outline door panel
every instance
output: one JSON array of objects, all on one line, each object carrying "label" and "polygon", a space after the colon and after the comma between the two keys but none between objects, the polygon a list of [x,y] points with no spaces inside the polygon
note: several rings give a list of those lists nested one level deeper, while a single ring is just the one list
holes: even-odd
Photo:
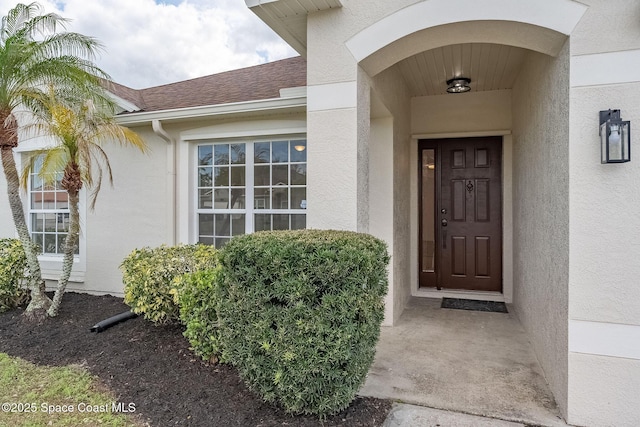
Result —
[{"label": "door panel", "polygon": [[452,261],[451,270],[451,274],[457,276],[463,277],[466,276],[467,269],[466,268],[466,236],[452,236],[451,243],[451,263]]},{"label": "door panel", "polygon": [[475,263],[476,269],[475,273],[476,277],[490,277],[490,237],[478,236],[475,241],[476,245],[475,247],[476,265]]},{"label": "door panel", "polygon": [[[492,291],[502,291],[502,232],[501,169],[502,146],[500,137],[420,141],[421,172],[420,239],[420,286],[453,289]],[[427,271],[424,260],[430,248],[434,255],[431,270]],[[433,175],[436,184],[425,191],[425,175]],[[433,158],[431,169],[425,169],[425,157]],[[431,220],[425,221],[425,216]]]}]

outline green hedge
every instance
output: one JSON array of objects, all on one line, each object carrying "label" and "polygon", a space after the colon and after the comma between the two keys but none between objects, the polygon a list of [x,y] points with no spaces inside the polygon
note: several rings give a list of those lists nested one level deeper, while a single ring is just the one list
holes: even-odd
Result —
[{"label": "green hedge", "polygon": [[219,266],[215,269],[206,270],[184,275],[175,279],[174,283],[181,291],[175,294],[174,302],[180,306],[180,321],[187,327],[183,334],[189,341],[194,352],[205,360],[216,362],[220,353],[219,331],[218,316],[218,294],[216,286],[217,282],[216,278],[220,271]]},{"label": "green hedge", "polygon": [[219,303],[221,359],[235,365],[248,386],[260,394],[266,401],[280,404],[288,413],[326,415],[338,412],[348,406],[363,383],[374,356],[384,311],[383,298],[387,291],[387,265],[389,261],[385,243],[369,235],[336,231],[300,230],[292,231],[262,232],[233,238],[220,252],[221,269],[214,294]]},{"label": "green hedge", "polygon": [[174,301],[174,293],[179,292],[173,280],[184,274],[214,268],[217,264],[217,257],[215,248],[203,245],[190,245],[164,246],[149,248],[136,249],[125,258],[120,267],[123,273],[124,292],[125,292],[124,302],[130,306],[133,312],[143,314],[145,318],[155,323],[165,323],[179,320],[179,307]]},{"label": "green hedge", "polygon": [[0,313],[16,307],[26,302],[28,298],[28,292],[23,287],[25,279],[25,269],[27,264],[26,257],[21,242],[17,239],[0,239]]}]

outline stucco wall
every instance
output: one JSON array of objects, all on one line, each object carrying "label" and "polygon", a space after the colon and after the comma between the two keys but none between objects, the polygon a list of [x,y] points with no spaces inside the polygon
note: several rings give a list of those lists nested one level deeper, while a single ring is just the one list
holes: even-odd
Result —
[{"label": "stucco wall", "polygon": [[310,85],[331,83],[345,81],[354,81],[357,77],[357,69],[353,67],[344,67],[343,65],[349,63],[355,63],[353,56],[344,43],[367,26],[391,13],[408,5],[419,2],[420,0],[373,1],[367,0],[352,0],[343,4],[343,8],[336,10],[331,10],[309,15],[307,25],[307,39],[308,81]]},{"label": "stucco wall", "polygon": [[[640,81],[634,84],[573,88],[571,96],[571,210],[572,214],[571,237],[572,256],[571,260],[570,319],[615,323],[640,326],[640,287],[637,282],[640,275],[640,263],[637,258],[640,250],[640,193],[636,184],[640,181],[640,162],[634,157],[637,139],[634,133],[634,124],[640,122]],[[598,112],[610,108],[620,109],[623,119],[632,121],[632,161],[625,164],[600,164],[600,149]]]},{"label": "stucco wall", "polygon": [[[372,187],[371,205],[378,204],[392,203],[393,213],[392,223],[393,228],[392,255],[391,267],[392,271],[392,292],[390,296],[393,300],[392,321],[396,321],[402,313],[411,294],[410,274],[411,270],[410,249],[410,195],[411,187],[409,171],[410,167],[410,95],[399,73],[394,69],[390,69],[377,76],[372,80],[372,86],[377,96],[391,114],[393,118],[392,140],[386,142],[392,146],[392,187],[385,186],[386,192],[379,192]],[[369,169],[373,174],[377,173],[373,166]],[[372,228],[370,232],[376,234]]]},{"label": "stucco wall", "polygon": [[[387,243],[389,254],[394,254],[393,238],[394,233],[393,208],[393,120],[391,116],[371,118],[370,163],[369,186],[370,191],[369,228],[369,233],[383,240]],[[394,305],[392,298],[394,291],[393,264],[396,260],[396,256],[392,256],[391,266],[388,270],[389,290],[385,303],[385,325],[393,324]]]},{"label": "stucco wall", "polygon": [[[165,126],[165,131],[177,142],[175,165],[173,161],[173,146],[155,134],[149,126],[132,128],[143,137],[149,146],[149,153],[143,154],[133,149],[114,146],[105,146],[113,170],[114,184],[111,188],[105,179],[94,211],[87,210],[82,221],[82,237],[86,244],[85,252],[81,252],[81,262],[75,266],[68,290],[104,294],[122,295],[123,290],[122,277],[119,266],[126,255],[136,248],[147,246],[154,247],[162,244],[195,243],[193,233],[186,232],[181,235],[179,229],[188,230],[193,227],[192,201],[194,196],[190,181],[193,169],[189,161],[192,143],[179,140],[183,132],[202,137],[231,137],[233,133],[243,131],[258,135],[281,132],[284,127],[295,127],[304,133],[305,119],[304,112],[288,115],[270,115],[212,120],[201,120]],[[0,233],[13,234],[13,223],[7,221],[0,224]],[[175,201],[172,195],[174,183],[177,190]],[[47,270],[50,277],[57,277],[56,272]],[[0,195],[6,196],[4,186],[0,188]],[[0,215],[7,215],[7,209],[0,209]],[[182,148],[185,154],[183,160],[179,156]],[[0,177],[0,185],[4,184],[4,179]]]},{"label": "stucco wall", "polygon": [[477,133],[485,131],[499,131],[510,130],[512,125],[511,102],[511,90],[496,90],[498,91],[472,92],[463,94],[416,97],[411,99],[411,131],[413,135],[428,134],[459,134],[464,132]]},{"label": "stucco wall", "polygon": [[0,213],[0,238],[11,238],[16,237],[15,229],[10,209],[8,203],[7,184],[2,166],[0,165]]},{"label": "stucco wall", "polygon": [[[638,139],[632,134],[632,159],[630,163],[619,165],[601,165],[600,160],[597,111],[612,108],[620,108],[624,119],[636,123],[640,122],[640,110],[637,100],[640,95],[640,83],[633,84],[572,89],[571,200],[570,332],[584,321],[592,333],[570,334],[569,422],[577,425],[604,426],[615,420],[615,426],[636,426],[640,418],[640,406],[629,402],[637,402],[640,395],[640,287],[638,283],[640,264],[638,257],[640,250],[640,198],[636,185],[640,180],[640,163],[633,155]],[[630,348],[627,354],[620,353],[620,346]],[[621,325],[625,327],[621,334],[617,332]]]},{"label": "stucco wall", "polygon": [[113,146],[106,147],[114,177],[113,188],[105,182],[99,194],[94,212],[88,209],[83,232],[86,243],[86,274],[84,283],[74,283],[69,289],[121,295],[123,290],[122,275],[118,267],[126,255],[136,248],[147,246],[155,247],[166,242],[166,230],[172,226],[166,222],[166,199],[167,195],[166,166],[166,143],[154,134],[150,128],[135,129],[145,140],[149,147],[149,154],[143,154],[131,148],[124,148]]},{"label": "stucco wall", "polygon": [[577,26],[571,34],[571,56],[595,53],[636,49],[640,48],[640,32],[638,23],[640,18],[640,3],[636,0],[580,0],[588,8]]},{"label": "stucco wall", "polygon": [[640,419],[640,414],[638,408],[640,360],[574,353],[569,354],[569,376],[570,380],[569,397],[569,412],[568,421],[571,425],[595,427],[601,426],[632,427],[638,426]]},{"label": "stucco wall", "polygon": [[547,380],[562,411],[566,414],[567,404],[568,332],[569,196],[569,68],[569,46],[567,42],[557,59],[529,51],[513,89],[513,171],[514,175],[513,198],[514,234],[514,305],[521,322],[528,333]]},{"label": "stucco wall", "polygon": [[[401,77],[394,69],[384,72],[372,80],[359,68],[345,42],[371,22],[415,1],[385,2],[372,3],[360,0],[345,4],[341,10],[310,14],[307,21],[308,44],[308,79],[309,201],[322,201],[322,209],[309,208],[309,226],[316,228],[337,228],[366,231],[384,238],[392,250],[391,282],[389,298],[394,301],[387,308],[386,324],[390,324],[399,317],[410,295],[409,274],[409,187],[410,97]],[[373,186],[369,177],[376,167],[371,161],[381,161],[380,152],[389,152],[380,139],[389,137],[391,131],[391,139],[385,142],[392,146],[393,186],[380,189]],[[388,129],[389,123],[379,122],[374,126],[376,135],[372,135],[370,129],[370,87],[393,117],[392,130]],[[381,217],[370,219],[370,211],[385,205],[393,208],[393,217],[386,220],[393,222],[393,236],[388,235],[388,224],[377,230]],[[372,140],[376,145],[374,154],[370,152]]]},{"label": "stucco wall", "polygon": [[[633,0],[598,1],[588,0],[589,9],[571,37],[572,66],[571,71],[571,151],[570,164],[571,212],[569,306],[569,397],[568,422],[578,425],[601,426],[637,426],[640,421],[640,309],[640,263],[637,258],[640,251],[640,196],[636,183],[640,182],[640,164],[637,157],[637,131],[632,131],[640,120],[640,107],[637,101],[640,95],[640,3]],[[598,129],[598,111],[620,108],[623,119],[631,121],[631,163],[601,165]],[[616,22],[615,26],[601,25],[612,20]]]}]

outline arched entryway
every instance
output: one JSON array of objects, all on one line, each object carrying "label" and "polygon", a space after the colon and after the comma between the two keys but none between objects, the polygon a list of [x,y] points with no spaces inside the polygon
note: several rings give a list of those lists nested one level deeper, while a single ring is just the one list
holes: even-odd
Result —
[{"label": "arched entryway", "polygon": [[[430,252],[424,241],[425,209],[423,171],[433,165],[425,163],[425,150],[433,150],[435,163],[441,155],[460,156],[461,161],[478,168],[484,147],[465,148],[464,139],[483,137],[499,142],[499,235],[489,237],[500,240],[500,297],[513,305],[533,345],[547,380],[562,411],[566,414],[567,400],[568,239],[569,59],[569,36],[587,7],[573,1],[544,1],[527,4],[499,0],[469,1],[430,0],[416,3],[376,21],[349,39],[345,44],[358,63],[358,76],[359,104],[364,101],[371,112],[367,130],[359,126],[359,138],[369,140],[369,212],[387,212],[386,219],[392,218],[393,230],[384,230],[390,237],[393,254],[392,283],[387,306],[394,308],[388,313],[395,321],[411,295],[432,296],[420,280],[422,262],[427,258],[443,259],[443,248]],[[434,237],[431,246],[457,243],[441,235],[443,220],[450,220],[452,206],[442,206],[435,200],[427,207],[433,214]],[[453,185],[438,187],[435,192],[468,200],[484,178],[464,175],[460,180],[458,196]],[[471,93],[447,95],[447,80],[456,77],[470,78]],[[384,190],[372,184],[372,171],[390,169],[393,185]],[[479,235],[470,235],[462,251],[474,246],[476,251],[467,251],[467,264],[479,259]],[[370,219],[369,231],[375,234],[384,220],[384,215]],[[471,219],[479,218],[478,204],[472,200],[465,209],[476,209]],[[445,149],[451,139],[462,145],[455,150]],[[369,107],[379,102],[385,106],[382,113]],[[476,298],[494,298],[480,293],[472,294]]]}]

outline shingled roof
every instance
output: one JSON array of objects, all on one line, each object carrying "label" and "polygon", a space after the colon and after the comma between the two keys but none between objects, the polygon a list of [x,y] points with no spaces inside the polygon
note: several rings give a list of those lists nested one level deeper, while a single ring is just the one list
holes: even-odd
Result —
[{"label": "shingled roof", "polygon": [[261,100],[280,97],[279,89],[306,86],[306,60],[300,56],[260,65],[221,73],[169,84],[138,90],[115,83],[109,88],[115,95],[138,106],[143,112],[157,111],[231,103],[255,100]]}]

